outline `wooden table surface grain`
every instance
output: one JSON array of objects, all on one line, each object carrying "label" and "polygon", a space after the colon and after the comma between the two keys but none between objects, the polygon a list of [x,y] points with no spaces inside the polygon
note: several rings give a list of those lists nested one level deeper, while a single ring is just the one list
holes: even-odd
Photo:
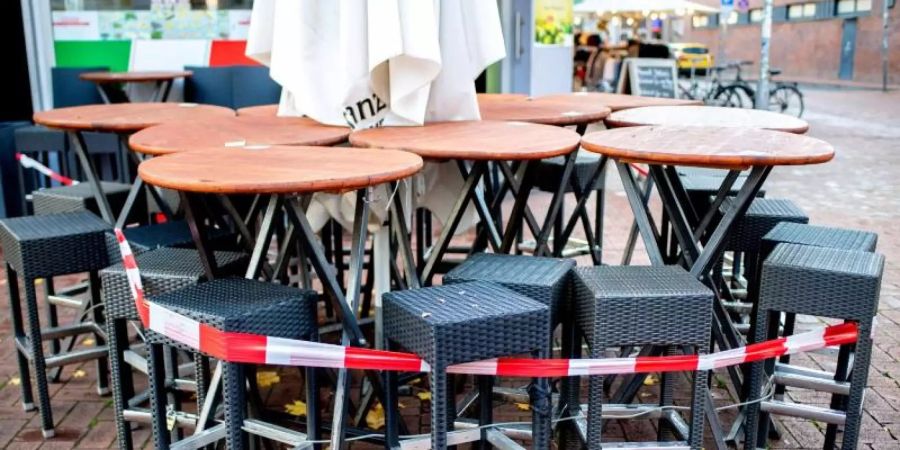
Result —
[{"label": "wooden table surface grain", "polygon": [[578,92],[569,94],[557,94],[537,97],[534,99],[546,100],[582,101],[594,105],[598,104],[609,107],[613,112],[625,109],[648,106],[669,106],[702,105],[702,101],[696,100],[664,98],[639,96],[623,94],[588,92]]},{"label": "wooden table surface grain", "polygon": [[231,117],[236,113],[231,109],[223,107],[190,103],[119,103],[117,104],[89,105],[55,109],[35,113],[33,119],[35,123],[52,128],[75,131],[97,131],[126,133],[138,131],[148,127],[165,123],[185,123],[189,121],[218,116]]},{"label": "wooden table surface grain", "polygon": [[834,148],[824,141],[801,135],[761,129],[724,127],[678,126],[640,126],[605,130],[584,135],[581,146],[586,150],[605,155],[621,161],[652,164],[677,165],[714,168],[739,169],[756,166],[802,165],[823,163],[833,159]]},{"label": "wooden table surface grain", "polygon": [[805,120],[792,116],[764,110],[706,106],[654,106],[636,108],[618,111],[606,118],[605,123],[610,128],[647,125],[690,126],[739,127],[768,129],[800,134],[806,133],[810,126]]},{"label": "wooden table surface grain", "polygon": [[195,193],[224,194],[281,194],[349,191],[409,177],[419,171],[423,165],[422,158],[412,153],[394,150],[377,150],[342,147],[260,146],[261,147],[213,148],[198,149],[158,157],[142,162],[139,167],[139,174],[145,182],[160,187]]},{"label": "wooden table surface grain", "polygon": [[218,117],[182,123],[167,123],[144,129],[132,135],[129,140],[129,146],[135,151],[146,154],[157,155],[180,152],[203,147],[232,147],[266,145],[286,145],[329,146],[346,142],[350,132],[350,128],[327,126],[306,118],[268,117],[260,116],[240,116],[236,117]]},{"label": "wooden table surface grain", "polygon": [[475,121],[443,122],[427,124],[423,126],[374,128],[356,131],[350,134],[350,142],[353,146],[398,149],[415,153],[427,159],[448,160],[454,159],[471,160],[526,160],[541,159],[568,154],[578,148],[579,135],[573,131],[555,126],[518,122],[481,120]]}]

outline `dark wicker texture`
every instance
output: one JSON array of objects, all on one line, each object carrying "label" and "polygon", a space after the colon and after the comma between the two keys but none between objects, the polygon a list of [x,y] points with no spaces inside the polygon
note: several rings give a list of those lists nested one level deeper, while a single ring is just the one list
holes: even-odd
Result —
[{"label": "dark wicker texture", "polygon": [[[565,157],[560,156],[546,159],[537,162],[533,174],[533,182],[538,189],[548,192],[555,192],[559,185],[562,177],[565,165]],[[581,151],[576,153],[576,159],[571,176],[574,182],[583,189],[587,188],[591,177],[600,163],[600,157],[594,154]],[[605,170],[602,170],[591,186],[589,190],[602,190],[605,185]],[[571,183],[565,187],[565,193],[573,192]]]},{"label": "dark wicker texture", "polygon": [[[39,190],[32,193],[33,210],[35,215],[42,215],[69,212],[88,211],[100,216],[100,212],[89,183],[81,183],[76,185],[57,187]],[[122,209],[125,203],[131,186],[127,184],[111,182],[101,182],[102,189],[112,210],[116,215]],[[132,207],[129,219],[139,221],[146,218],[147,209],[145,196],[138,196]]]},{"label": "dark wicker texture", "polygon": [[[171,221],[165,223],[125,228],[123,231],[129,243],[136,254],[153,249],[169,247],[184,248],[194,248],[194,243],[187,221]],[[211,229],[208,236],[214,248],[221,249],[227,246],[219,245],[231,236],[230,230],[218,229]],[[107,233],[106,244],[111,261],[117,261],[121,259],[116,238],[113,233]]]},{"label": "dark wicker texture", "polygon": [[[692,346],[702,352],[709,344],[711,329],[713,292],[683,269],[675,266],[604,266],[575,268],[574,285],[575,321],[588,342],[592,358],[602,358],[607,347],[652,345],[669,347]],[[603,376],[591,376],[589,382],[588,432],[587,446],[591,449],[601,449],[602,431]],[[707,390],[707,372],[694,372],[689,441],[690,448],[699,448],[702,444],[704,403]],[[570,398],[567,402],[578,402]]]},{"label": "dark wicker texture", "polygon": [[105,234],[111,230],[111,226],[90,212],[80,212],[15,218],[0,220],[0,240],[6,261],[23,276],[37,278],[98,270],[109,265],[109,257],[105,245]]},{"label": "dark wicker texture", "polygon": [[[453,391],[447,389],[450,379],[446,372],[447,366],[458,363],[529,353],[541,357],[549,356],[549,306],[494,283],[476,281],[450,285],[386,293],[384,300],[384,331],[390,346],[394,344],[417,354],[432,365],[431,381],[432,395],[432,448],[438,450],[446,449],[446,432],[451,429],[455,416]],[[546,449],[549,445],[549,403],[539,387],[533,397],[534,427],[533,448]]]},{"label": "dark wicker texture", "polygon": [[[222,331],[259,334],[283,338],[317,340],[316,304],[318,295],[314,292],[255,280],[239,278],[226,278],[205,282],[150,298],[153,302],[170,310]],[[225,408],[226,447],[233,450],[241,450],[246,447],[247,439],[242,429],[246,410],[246,381],[244,364],[225,361],[223,367],[223,392]],[[191,351],[197,351],[157,333],[147,330],[147,337],[151,350],[149,365],[151,376],[151,405],[154,417],[154,437],[157,447],[167,447],[164,417],[165,413],[164,374],[158,368],[162,365],[161,346],[167,345]]]},{"label": "dark wicker texture", "polygon": [[[136,261],[140,271],[145,294],[149,297],[155,297],[168,292],[194,285],[206,279],[198,252],[192,249],[172,248],[160,248],[141,253],[136,256]],[[120,263],[103,269],[100,273],[102,281],[105,312],[108,319],[138,320],[138,317],[123,264]],[[223,276],[239,276],[245,268],[248,260],[246,255],[233,252],[215,252],[216,262]]]},{"label": "dark wicker texture", "polygon": [[[695,168],[684,174],[680,172],[691,168],[679,168],[680,178],[681,183],[697,213],[701,216],[707,212],[712,204],[712,199],[717,195],[727,173],[727,171],[708,169]],[[742,174],[734,183],[729,191],[728,195],[736,195],[746,179],[746,174]],[[761,189],[757,194],[757,197],[765,197],[765,191]]]},{"label": "dark wicker texture", "polygon": [[[854,251],[793,244],[778,244],[763,264],[760,295],[755,330],[750,342],[758,342],[778,336],[780,327],[778,319],[783,312],[842,319],[856,322],[858,326],[857,343],[842,347],[839,354],[835,379],[850,381],[850,391],[847,397],[836,395],[832,397],[831,408],[846,411],[841,449],[855,449],[858,442],[864,396],[870,362],[874,316],[877,312],[885,258],[879,254],[863,251]],[[746,407],[745,442],[747,448],[755,448],[760,435],[767,435],[768,415],[761,412],[759,403],[751,403]],[[765,375],[770,377],[775,361],[752,363],[748,380],[750,399],[760,398]],[[837,433],[837,425],[828,424],[824,448],[833,448]],[[845,371],[852,360],[852,369],[847,377]]]},{"label": "dark wicker texture", "polygon": [[447,285],[475,281],[485,281],[497,283],[517,293],[538,301],[549,306],[551,310],[551,325],[553,325],[560,312],[564,310],[571,273],[576,264],[574,260],[516,255],[477,253],[470,257],[443,277],[443,284]]},{"label": "dark wicker texture", "polygon": [[781,222],[763,237],[763,248],[770,250],[780,243],[787,243],[831,248],[835,249],[874,252],[877,245],[878,235],[874,233],[865,231],[800,224],[788,222]]},{"label": "dark wicker texture", "polygon": [[[752,201],[745,215],[736,222],[724,248],[728,251],[737,251],[758,254],[763,237],[777,225],[782,222],[789,222],[805,224],[809,221],[808,216],[790,200],[784,199],[757,198]],[[723,213],[733,207],[735,198],[727,197],[722,204],[719,211]]]}]

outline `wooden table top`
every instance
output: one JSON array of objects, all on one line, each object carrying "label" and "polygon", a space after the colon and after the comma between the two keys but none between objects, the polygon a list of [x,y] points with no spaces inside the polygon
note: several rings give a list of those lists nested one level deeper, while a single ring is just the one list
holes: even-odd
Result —
[{"label": "wooden table top", "polygon": [[100,71],[98,72],[90,72],[79,75],[82,80],[98,83],[117,83],[140,82],[164,81],[190,77],[194,74],[190,71],[140,71],[118,72],[110,72]]},{"label": "wooden table top", "polygon": [[55,109],[35,113],[33,119],[35,123],[52,128],[75,131],[100,131],[126,133],[169,122],[178,123],[218,116],[232,117],[235,113],[231,109],[217,106],[188,103],[122,103],[118,104],[90,105]]},{"label": "wooden table top", "polygon": [[270,104],[268,105],[263,105],[248,107],[240,108],[236,111],[238,116],[255,116],[276,117],[278,112],[279,104]]},{"label": "wooden table top", "polygon": [[499,120],[528,122],[560,126],[578,125],[599,122],[608,116],[611,111],[608,107],[598,104],[592,104],[579,100],[555,99],[551,100],[529,99],[525,98],[520,99],[501,97],[479,97],[479,107],[482,120]]},{"label": "wooden table top", "polygon": [[350,136],[350,143],[356,147],[394,148],[415,153],[424,158],[442,160],[454,159],[475,160],[527,160],[540,159],[568,154],[576,149],[579,143],[579,135],[571,130],[559,127],[521,122],[491,121],[434,122],[423,126],[373,128],[353,132]]},{"label": "wooden table top", "polygon": [[328,146],[346,142],[350,132],[349,127],[340,127],[326,126],[307,118],[268,117],[256,116],[240,116],[238,117],[219,117],[182,123],[168,123],[144,129],[132,135],[129,139],[129,146],[137,152],[154,155],[159,155],[184,151],[200,147],[232,147],[266,145],[291,145]]},{"label": "wooden table top", "polygon": [[340,147],[271,146],[262,148],[208,148],[176,153],[148,160],[139,165],[139,174],[145,182],[160,187],[196,193],[227,194],[281,194],[348,191],[408,177],[419,171],[423,165],[422,158],[411,153],[394,150],[376,150]]},{"label": "wooden table top", "polygon": [[702,101],[697,100],[677,99],[652,97],[638,96],[623,94],[588,92],[578,92],[570,94],[559,94],[536,97],[537,100],[547,100],[584,101],[595,105],[597,104],[609,107],[613,112],[626,109],[649,106],[672,106],[695,105],[703,105]]},{"label": "wooden table top", "polygon": [[605,130],[585,135],[582,140],[582,148],[623,161],[652,164],[677,165],[716,168],[740,169],[755,166],[801,165],[823,163],[833,159],[834,148],[826,142],[806,136],[775,131],[749,128],[686,126],[641,126]]},{"label": "wooden table top", "polygon": [[629,109],[615,112],[606,118],[605,122],[610,128],[647,125],[696,126],[735,127],[760,128],[802,134],[809,130],[809,124],[805,121],[796,117],[770,111],[750,109],[704,106],[654,106]]}]

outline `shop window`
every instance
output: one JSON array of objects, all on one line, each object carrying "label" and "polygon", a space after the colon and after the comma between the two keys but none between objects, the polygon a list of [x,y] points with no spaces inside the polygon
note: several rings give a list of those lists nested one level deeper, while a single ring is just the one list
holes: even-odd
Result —
[{"label": "shop window", "polygon": [[709,16],[705,15],[694,15],[692,18],[692,24],[694,28],[703,28],[709,26]]},{"label": "shop window", "polygon": [[750,22],[753,23],[757,23],[762,22],[763,18],[763,9],[753,9],[749,11]]},{"label": "shop window", "polygon": [[50,0],[52,11],[106,11],[129,10],[148,10],[152,7],[167,7],[171,8],[180,7],[192,10],[216,10],[239,9],[251,9],[253,1],[249,0]]},{"label": "shop window", "polygon": [[839,15],[850,15],[860,13],[866,13],[872,10],[872,0],[838,0],[836,6],[836,13]]},{"label": "shop window", "polygon": [[788,20],[794,20],[813,19],[815,16],[817,7],[816,3],[800,3],[796,4],[788,5]]},{"label": "shop window", "polygon": [[738,23],[739,15],[740,14],[736,11],[732,10],[729,14],[727,18],[727,22],[725,22],[729,25],[734,25]]}]

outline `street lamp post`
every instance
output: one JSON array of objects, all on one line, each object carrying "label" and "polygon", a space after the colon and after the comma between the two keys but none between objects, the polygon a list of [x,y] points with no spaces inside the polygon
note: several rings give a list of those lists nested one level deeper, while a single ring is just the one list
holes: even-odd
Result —
[{"label": "street lamp post", "polygon": [[889,53],[888,49],[889,45],[889,6],[890,0],[882,0],[882,19],[883,23],[882,44],[881,53],[882,51],[882,90],[887,92],[889,77]]},{"label": "street lamp post", "polygon": [[761,26],[761,50],[759,68],[759,76],[756,94],[755,104],[757,109],[768,109],[769,93],[769,60],[773,2],[772,0],[765,0],[764,4],[762,21]]}]

